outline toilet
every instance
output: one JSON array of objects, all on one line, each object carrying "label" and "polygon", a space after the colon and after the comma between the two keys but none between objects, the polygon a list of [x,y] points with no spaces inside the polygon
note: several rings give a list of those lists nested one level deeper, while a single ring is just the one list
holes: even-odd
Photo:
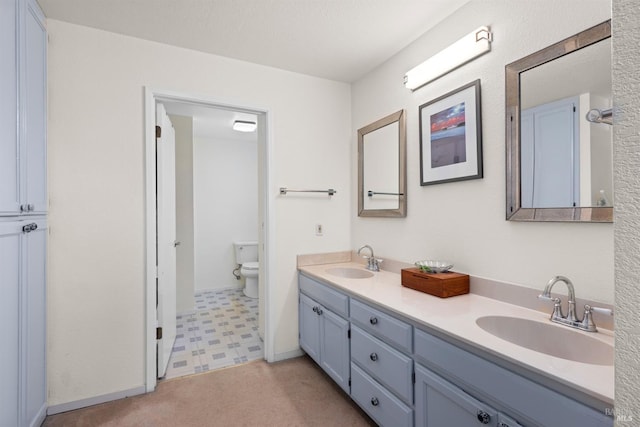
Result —
[{"label": "toilet", "polygon": [[234,242],[234,246],[236,263],[241,265],[240,271],[240,275],[245,278],[245,287],[243,291],[246,296],[252,298],[258,298],[258,277],[259,273],[258,250],[258,242]]}]

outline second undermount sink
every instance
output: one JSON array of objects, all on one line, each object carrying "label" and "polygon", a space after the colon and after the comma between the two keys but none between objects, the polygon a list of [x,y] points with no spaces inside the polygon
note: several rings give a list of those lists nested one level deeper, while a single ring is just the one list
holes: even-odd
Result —
[{"label": "second undermount sink", "polygon": [[368,278],[373,277],[373,273],[363,269],[354,268],[346,267],[336,267],[334,268],[325,269],[326,273],[344,278],[357,279]]},{"label": "second undermount sink", "polygon": [[607,343],[569,328],[522,318],[503,316],[485,316],[477,319],[476,323],[480,328],[497,337],[525,348],[567,360],[596,365],[613,365],[614,355],[614,348]]}]

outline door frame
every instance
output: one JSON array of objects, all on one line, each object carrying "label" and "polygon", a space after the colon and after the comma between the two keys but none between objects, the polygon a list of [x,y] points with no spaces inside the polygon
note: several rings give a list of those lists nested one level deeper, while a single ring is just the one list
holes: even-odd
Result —
[{"label": "door frame", "polygon": [[[272,117],[269,108],[243,105],[239,102],[216,99],[207,96],[154,88],[144,86],[145,108],[145,265],[145,280],[144,317],[143,321],[145,356],[145,383],[146,393],[154,391],[157,383],[156,372],[156,329],[157,325],[156,300],[156,163],[156,102],[182,102],[208,107],[229,109],[253,113],[265,118],[259,121],[258,137],[259,153],[262,149],[263,156],[259,156],[259,185],[258,194],[262,205],[259,232],[262,245],[261,274],[264,298],[259,301],[259,308],[264,314],[264,358],[269,362],[275,361],[274,342],[275,324],[272,318],[271,302],[273,298],[272,286],[275,269],[273,265],[275,219],[275,213],[271,201],[275,195],[270,184],[273,180],[273,168],[271,168],[272,150]],[[260,121],[264,122],[264,126],[260,126]]]}]

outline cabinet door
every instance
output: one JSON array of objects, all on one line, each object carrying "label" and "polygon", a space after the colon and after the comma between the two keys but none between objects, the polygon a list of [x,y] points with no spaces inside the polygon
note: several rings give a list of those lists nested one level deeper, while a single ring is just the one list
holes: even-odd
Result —
[{"label": "cabinet door", "polygon": [[316,363],[320,364],[320,321],[318,312],[320,305],[303,294],[300,294],[299,303],[299,340],[300,346]]},{"label": "cabinet door", "polygon": [[349,394],[349,374],[350,370],[349,363],[349,322],[324,308],[320,307],[319,317],[321,322],[320,334],[321,338],[320,348],[321,354],[321,366],[338,385]]},{"label": "cabinet door", "polygon": [[46,415],[46,286],[46,240],[47,232],[46,221],[42,219],[34,221],[24,221],[25,224],[37,227],[33,231],[23,234],[23,261],[22,266],[23,270],[22,291],[23,302],[22,325],[23,349],[22,358],[25,368],[24,395],[24,403],[25,419],[24,426],[38,426],[42,424]]},{"label": "cabinet door", "polygon": [[0,348],[0,426],[18,426],[19,402],[18,398],[19,394],[19,309],[20,303],[19,288],[20,278],[21,234],[20,222],[0,222],[0,334],[2,341]]},{"label": "cabinet door", "polygon": [[28,205],[28,213],[43,213],[47,211],[46,168],[46,45],[47,38],[44,26],[44,17],[34,0],[27,0],[25,5],[24,22],[23,61],[24,67],[21,99],[23,103],[22,108],[23,119],[21,125],[21,166],[24,170],[21,177],[23,194],[22,203]]},{"label": "cabinet door", "polygon": [[447,381],[421,366],[416,364],[415,405],[415,425],[427,427],[456,426],[498,426],[498,413],[494,409],[478,401]]},{"label": "cabinet door", "polygon": [[19,171],[19,157],[17,132],[18,128],[17,123],[17,89],[18,85],[17,74],[17,36],[16,19],[17,13],[16,0],[0,0],[0,52],[2,52],[2,59],[0,63],[0,215],[20,213]]}]

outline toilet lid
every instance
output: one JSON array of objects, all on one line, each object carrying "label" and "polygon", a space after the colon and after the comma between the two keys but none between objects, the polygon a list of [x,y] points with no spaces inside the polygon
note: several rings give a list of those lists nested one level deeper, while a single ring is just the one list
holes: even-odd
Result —
[{"label": "toilet lid", "polygon": [[247,262],[242,264],[242,268],[248,270],[258,270],[259,268],[259,262],[255,261],[257,262]]}]

